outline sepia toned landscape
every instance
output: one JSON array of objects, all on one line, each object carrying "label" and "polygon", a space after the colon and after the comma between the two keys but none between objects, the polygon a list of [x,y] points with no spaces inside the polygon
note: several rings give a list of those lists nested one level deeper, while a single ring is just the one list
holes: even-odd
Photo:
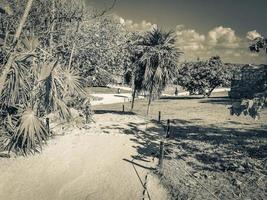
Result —
[{"label": "sepia toned landscape", "polygon": [[169,200],[263,200],[267,198],[267,112],[266,108],[267,70],[267,30],[263,23],[267,18],[263,8],[267,5],[264,0],[250,1],[215,1],[179,0],[155,1],[105,0],[0,0],[0,200]]}]

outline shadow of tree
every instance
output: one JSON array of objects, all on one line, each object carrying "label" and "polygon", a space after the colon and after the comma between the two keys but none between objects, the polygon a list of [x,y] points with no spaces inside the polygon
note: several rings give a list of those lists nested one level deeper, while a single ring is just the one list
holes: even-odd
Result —
[{"label": "shadow of tree", "polygon": [[110,110],[94,110],[94,113],[97,114],[105,114],[109,113],[123,115],[134,115],[136,114],[130,111],[124,111]]},{"label": "shadow of tree", "polygon": [[230,98],[226,97],[219,97],[221,98],[215,97],[211,97],[209,98],[204,100],[200,100],[199,103],[206,103],[215,104],[230,105],[232,104],[232,100]]},{"label": "shadow of tree", "polygon": [[247,165],[244,163],[244,158],[250,158],[258,160],[262,160],[267,158],[267,126],[256,129],[245,129],[240,130],[238,129],[212,126],[205,126],[195,125],[190,122],[182,122],[178,119],[173,120],[171,131],[172,145],[179,148],[182,153],[179,157],[185,157],[190,156],[196,159],[200,164],[195,168],[210,169],[208,170],[234,171],[240,168],[240,165]]},{"label": "shadow of tree", "polygon": [[[218,127],[213,125],[203,126],[194,124],[195,120],[189,120],[175,119],[171,121],[171,138],[166,140],[165,137],[166,121],[159,123],[155,120],[151,120],[148,124],[146,129],[144,131],[144,123],[128,123],[127,128],[122,131],[125,134],[133,134],[135,137],[131,139],[136,145],[132,146],[137,149],[137,155],[132,155],[133,159],[142,161],[152,159],[158,156],[160,141],[165,140],[165,146],[167,153],[171,154],[173,152],[177,153],[176,159],[185,159],[189,157],[194,158],[197,162],[188,161],[187,163],[195,169],[214,171],[228,171],[245,170],[247,163],[244,162],[244,158],[246,157],[258,160],[262,160],[267,158],[267,126],[256,129],[243,129],[241,130],[232,128]],[[170,159],[170,156],[166,154],[165,159]],[[263,171],[264,166],[262,166]]]},{"label": "shadow of tree", "polygon": [[203,95],[197,95],[193,96],[161,96],[160,99],[169,100],[175,99],[178,100],[187,100],[200,99],[204,99]]},{"label": "shadow of tree", "polygon": [[[247,158],[254,159],[257,161],[264,161],[267,157],[267,125],[252,129],[245,126],[241,128],[229,128],[220,124],[211,125],[199,124],[202,119],[198,118],[188,120],[180,119],[171,119],[171,136],[169,139],[165,139],[166,121],[162,121],[159,123],[155,120],[150,120],[148,123],[132,122],[127,123],[123,128],[119,126],[113,127],[101,127],[104,129],[120,129],[120,133],[134,136],[130,139],[135,143],[133,147],[136,149],[137,153],[131,156],[133,159],[141,161],[148,161],[158,156],[160,141],[164,140],[167,153],[172,154],[174,151],[176,155],[176,159],[182,159],[186,161],[188,165],[192,166],[195,170],[223,171],[237,171],[244,172],[249,164],[245,162]],[[132,112],[124,112],[109,110],[96,110],[95,113],[100,114],[110,113],[136,115]],[[227,121],[227,123],[241,125],[239,122],[231,121]],[[166,155],[165,159],[170,159],[171,155]],[[257,166],[263,171],[264,171],[264,166]],[[219,98],[213,98],[217,101]]]}]

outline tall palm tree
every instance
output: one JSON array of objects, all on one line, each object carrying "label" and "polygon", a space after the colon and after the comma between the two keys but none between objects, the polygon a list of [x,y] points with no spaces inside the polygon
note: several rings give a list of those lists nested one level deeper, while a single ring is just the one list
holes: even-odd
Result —
[{"label": "tall palm tree", "polygon": [[0,93],[1,95],[3,88],[4,90],[4,82],[5,82],[10,69],[14,61],[15,57],[14,51],[16,50],[16,47],[19,39],[22,32],[23,27],[27,19],[31,9],[33,2],[33,0],[28,0],[23,14],[21,18],[18,26],[16,30],[15,35],[13,39],[13,43],[12,47],[11,52],[6,63],[4,67],[3,66],[2,74],[0,77]]},{"label": "tall palm tree", "polygon": [[156,28],[149,32],[145,35],[142,41],[140,41],[138,45],[141,45],[143,48],[142,56],[138,59],[137,64],[140,70],[145,72],[143,73],[138,73],[143,76],[143,82],[142,80],[143,89],[148,92],[149,96],[148,98],[147,115],[148,115],[150,107],[151,102],[154,95],[160,95],[167,85],[169,83],[170,83],[177,74],[177,66],[178,60],[182,52],[177,48],[175,43],[176,41],[173,32],[165,32],[157,28]]}]

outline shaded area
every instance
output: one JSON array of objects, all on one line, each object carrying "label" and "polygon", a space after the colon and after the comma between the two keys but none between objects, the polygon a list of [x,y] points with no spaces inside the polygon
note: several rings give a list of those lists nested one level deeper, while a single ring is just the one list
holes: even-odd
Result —
[{"label": "shaded area", "polygon": [[222,98],[211,97],[211,98],[199,101],[201,102],[199,103],[206,103],[215,104],[230,105],[232,104],[232,100],[229,98],[228,97]]},{"label": "shaded area", "polygon": [[135,113],[128,111],[124,111],[110,110],[94,110],[94,113],[97,114],[104,114],[111,113],[113,114],[126,115],[124,114],[129,115],[135,115]]},{"label": "shaded area", "polygon": [[183,100],[198,99],[204,99],[203,95],[199,96],[201,95],[197,95],[193,96],[161,96],[160,99],[164,99],[167,100],[165,99],[171,100],[175,100],[173,99],[179,100]]},{"label": "shaded area", "polygon": [[[266,112],[262,111],[262,117],[259,121],[255,121],[250,118],[230,116],[227,106],[232,101],[223,93],[204,99],[204,98],[174,99],[162,99],[154,101],[151,106],[150,119],[147,125],[143,123],[133,122],[129,123],[120,133],[132,135],[131,140],[135,143],[133,147],[137,149],[137,153],[130,156],[138,162],[148,162],[158,157],[159,151],[159,144],[161,140],[165,141],[165,167],[164,172],[169,173],[169,177],[164,174],[163,178],[165,186],[174,194],[174,198],[185,199],[198,196],[197,200],[202,198],[197,194],[204,193],[202,188],[190,182],[190,177],[184,175],[182,171],[176,164],[178,163],[183,166],[195,177],[203,182],[209,188],[221,199],[252,198],[265,199],[266,195],[265,190],[267,170],[267,137]],[[135,107],[135,112],[144,117],[146,108],[147,102],[143,101],[137,101]],[[171,120],[171,137],[165,140],[166,118]],[[115,110],[119,110],[123,106],[120,104],[116,104],[100,109]],[[161,111],[163,121],[157,124],[158,111]],[[211,198],[204,195],[206,200]],[[124,107],[129,109],[128,104]],[[179,180],[184,178],[184,182]]]}]

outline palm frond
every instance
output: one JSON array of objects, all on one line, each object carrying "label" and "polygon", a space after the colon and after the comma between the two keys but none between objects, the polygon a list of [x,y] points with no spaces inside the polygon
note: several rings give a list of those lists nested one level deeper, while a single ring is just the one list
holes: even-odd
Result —
[{"label": "palm frond", "polygon": [[82,84],[84,80],[79,76],[78,72],[71,68],[66,68],[68,69],[61,69],[63,76],[63,80],[65,85],[64,90],[64,96],[69,95],[69,96],[74,95],[78,95],[85,96],[85,92],[84,88]]},{"label": "palm frond", "polygon": [[8,1],[4,0],[1,0],[0,3],[0,13],[5,14],[12,15],[13,13],[13,11]]},{"label": "palm frond", "polygon": [[35,113],[31,108],[28,108],[20,115],[18,124],[16,129],[17,129],[13,136],[12,137],[7,147],[9,151],[15,150],[16,152],[20,152],[26,155],[29,153],[39,152],[41,149],[44,142],[48,139],[49,135],[49,134],[46,129],[41,120],[37,117]]},{"label": "palm frond", "polygon": [[28,71],[27,67],[24,63],[20,62],[14,62],[9,71],[8,76],[4,84],[5,86],[1,96],[1,101],[6,104],[9,105],[14,105],[17,103],[21,103],[25,102],[28,98],[29,90],[30,90],[30,86],[27,73]]},{"label": "palm frond", "polygon": [[59,115],[62,119],[67,121],[71,119],[71,113],[68,107],[64,101],[60,99],[55,99],[55,101],[56,109],[55,109],[58,113]]}]

